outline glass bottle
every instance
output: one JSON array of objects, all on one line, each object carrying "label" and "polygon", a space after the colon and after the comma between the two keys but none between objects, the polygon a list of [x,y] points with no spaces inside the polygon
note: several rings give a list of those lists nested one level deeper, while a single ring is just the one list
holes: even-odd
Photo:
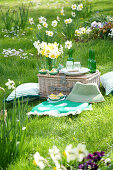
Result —
[{"label": "glass bottle", "polygon": [[89,54],[88,63],[88,68],[89,68],[91,73],[97,72],[96,71],[96,64],[95,55],[95,51],[93,50],[89,50]]},{"label": "glass bottle", "polygon": [[74,65],[74,58],[72,57],[72,53],[73,53],[72,49],[69,49],[69,56],[66,63],[66,69],[70,70],[68,69],[72,70]]}]

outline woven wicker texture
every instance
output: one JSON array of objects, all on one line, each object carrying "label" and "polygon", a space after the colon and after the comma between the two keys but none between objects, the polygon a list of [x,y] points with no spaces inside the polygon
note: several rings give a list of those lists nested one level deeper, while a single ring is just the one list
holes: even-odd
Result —
[{"label": "woven wicker texture", "polygon": [[72,89],[76,82],[79,82],[87,84],[88,83],[97,83],[97,84],[99,88],[100,82],[100,73],[97,69],[96,73],[90,73],[78,76],[66,76],[63,74],[51,75],[47,74],[43,75],[44,74],[38,74],[38,78],[39,84],[40,93],[41,97],[47,98],[48,96],[49,95],[53,93],[53,94],[57,94],[61,92],[62,93],[65,95],[68,95]]}]

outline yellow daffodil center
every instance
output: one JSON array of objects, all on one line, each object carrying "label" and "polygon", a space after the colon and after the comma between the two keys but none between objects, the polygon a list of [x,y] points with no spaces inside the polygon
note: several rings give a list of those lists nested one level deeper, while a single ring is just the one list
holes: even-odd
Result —
[{"label": "yellow daffodil center", "polygon": [[64,150],[63,155],[66,157],[67,156],[65,151]]},{"label": "yellow daffodil center", "polygon": [[36,162],[37,161],[33,160],[33,164],[36,166],[37,166]]}]

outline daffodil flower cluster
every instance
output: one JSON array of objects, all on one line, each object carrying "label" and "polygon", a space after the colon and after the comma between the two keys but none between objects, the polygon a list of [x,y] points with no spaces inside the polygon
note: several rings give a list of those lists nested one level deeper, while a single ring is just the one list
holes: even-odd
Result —
[{"label": "daffodil flower cluster", "polygon": [[82,3],[78,5],[74,4],[71,6],[72,10],[74,10],[81,11],[83,8],[83,4]]},{"label": "daffodil flower cluster", "polygon": [[64,22],[66,25],[72,23],[72,19],[70,17],[69,19],[65,19]]},{"label": "daffodil flower cluster", "polygon": [[42,54],[40,55],[53,59],[57,59],[62,53],[63,55],[63,49],[62,45],[57,44],[56,42],[52,43],[48,43],[44,42],[40,43],[39,39],[38,41],[36,41],[33,43],[34,47],[38,50],[38,54]]},{"label": "daffodil flower cluster", "polygon": [[[63,154],[64,156],[65,157],[66,157],[68,165],[70,165],[68,164],[72,161],[75,161],[76,163],[78,162],[82,162],[84,158],[86,158],[88,156],[88,152],[86,148],[86,145],[85,144],[81,144],[81,143],[75,148],[73,148],[71,144],[66,146],[66,148]],[[66,170],[68,169],[61,164],[62,160],[62,157],[59,149],[55,146],[53,146],[50,150],[49,148],[49,153],[51,158],[53,161],[55,165],[54,169],[57,170]],[[39,153],[37,151],[34,155],[34,159],[33,161],[34,165],[40,167],[38,168],[43,169],[47,166],[51,166],[48,163],[48,162],[45,158],[41,157]]]},{"label": "daffodil flower cluster", "polygon": [[82,27],[82,28],[77,29],[79,30],[75,30],[75,36],[79,36],[78,37],[84,34],[88,34],[92,31],[90,27],[89,28]]}]

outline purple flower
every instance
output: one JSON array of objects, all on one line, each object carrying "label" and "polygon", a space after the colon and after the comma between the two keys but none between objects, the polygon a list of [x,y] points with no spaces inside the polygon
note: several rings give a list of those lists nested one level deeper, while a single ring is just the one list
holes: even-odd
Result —
[{"label": "purple flower", "polygon": [[102,151],[100,152],[94,152],[93,154],[93,158],[94,162],[98,162],[97,161],[101,160],[102,156],[104,156],[104,152]]},{"label": "purple flower", "polygon": [[83,164],[79,165],[79,169],[86,170],[90,168],[92,170],[97,170],[98,168],[97,164],[96,164],[90,160],[88,161]]},{"label": "purple flower", "polygon": [[93,155],[89,153],[86,159],[93,159]]}]

